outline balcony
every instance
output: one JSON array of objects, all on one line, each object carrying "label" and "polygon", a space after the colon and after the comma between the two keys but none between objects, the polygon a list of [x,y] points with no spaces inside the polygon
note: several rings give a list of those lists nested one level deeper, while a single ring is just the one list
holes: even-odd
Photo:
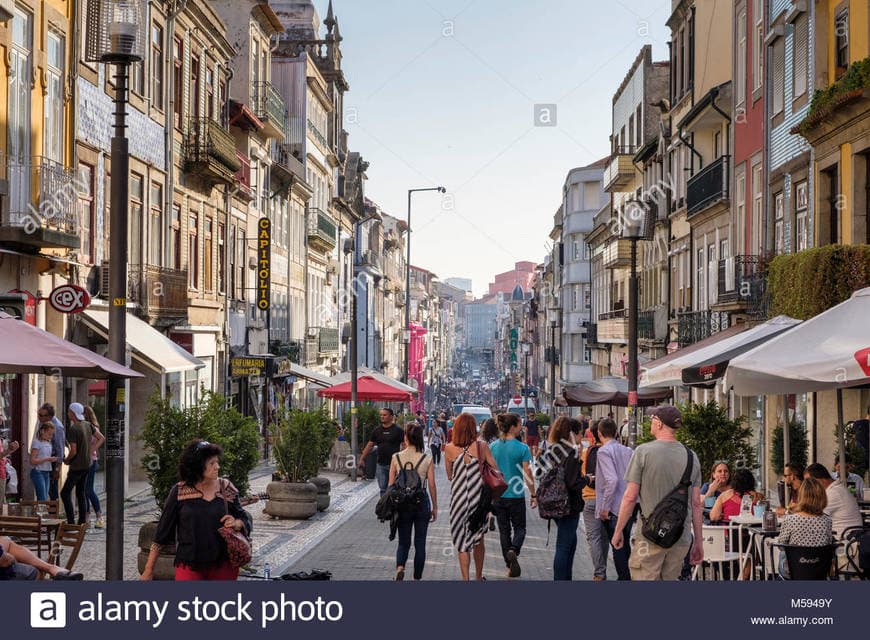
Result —
[{"label": "balcony", "polygon": [[90,188],[90,185],[79,185],[76,180],[75,172],[52,160],[41,157],[32,157],[25,163],[20,163],[8,158],[1,169],[5,172],[5,181],[0,179],[0,202],[2,206],[2,216],[0,220],[0,241],[25,247],[78,249],[81,245],[77,207],[80,186]]},{"label": "balcony", "polygon": [[251,168],[249,158],[237,150],[236,155],[241,165],[238,171],[235,175],[235,181],[238,187],[237,195],[242,198],[250,202],[254,198],[254,194],[251,183]]},{"label": "balcony", "polygon": [[638,316],[637,331],[638,339],[647,340],[655,340],[655,332],[654,311],[639,311]]},{"label": "balcony", "polygon": [[232,185],[236,180],[236,175],[242,167],[242,162],[236,151],[234,138],[216,122],[209,118],[191,118],[184,144],[184,171],[198,177],[210,185],[221,183]]},{"label": "balcony", "polygon": [[380,273],[381,267],[381,257],[376,251],[368,250],[361,253],[358,266],[373,271]]},{"label": "balcony", "polygon": [[627,344],[628,340],[628,309],[620,309],[600,314],[598,319],[597,334],[597,343]]},{"label": "balcony", "polygon": [[[172,325],[187,319],[188,301],[188,271],[172,269],[147,264],[145,265],[128,265],[128,289],[131,299],[139,305],[140,315],[143,319],[156,325]],[[108,268],[104,265],[102,274],[104,281],[108,276]]]},{"label": "balcony", "polygon": [[331,252],[336,246],[336,235],[337,229],[335,223],[329,215],[317,208],[309,208],[308,235],[309,242],[313,247],[325,253]]},{"label": "balcony", "polygon": [[607,269],[631,267],[631,241],[620,239],[612,242],[605,247],[602,257],[603,266]]},{"label": "balcony", "polygon": [[714,312],[710,310],[677,313],[677,340],[680,348],[688,346],[706,338],[728,327],[728,320],[727,313]]},{"label": "balcony", "polygon": [[272,161],[270,177],[270,184],[272,191],[284,195],[288,193],[295,180],[305,180],[305,174],[303,165],[292,153],[292,146],[288,143],[275,141],[270,148],[270,157]]},{"label": "balcony", "polygon": [[340,350],[340,337],[338,328],[321,327],[316,329],[317,335],[318,353],[322,356],[330,356],[337,355]]},{"label": "balcony", "polygon": [[263,132],[267,137],[284,140],[287,124],[287,110],[284,100],[275,88],[270,82],[259,81],[253,82],[251,91],[254,115],[264,123]]},{"label": "balcony", "polygon": [[762,262],[760,256],[748,255],[741,255],[736,257],[719,260],[718,267],[718,304],[723,305],[748,305],[751,301],[760,299],[764,277],[762,269]]},{"label": "balcony", "polygon": [[635,179],[637,172],[636,168],[633,162],[633,158],[636,151],[635,147],[619,147],[614,150],[610,161],[605,169],[603,177],[604,190],[611,193],[615,192],[619,192],[630,184]]},{"label": "balcony", "polygon": [[328,142],[325,136],[311,119],[307,119],[307,128],[308,134],[312,136],[321,147],[324,153],[329,153],[329,147]]},{"label": "balcony", "polygon": [[687,210],[687,220],[718,203],[723,203],[727,206],[729,198],[729,168],[730,156],[725,155],[720,157],[688,180],[686,200]]}]

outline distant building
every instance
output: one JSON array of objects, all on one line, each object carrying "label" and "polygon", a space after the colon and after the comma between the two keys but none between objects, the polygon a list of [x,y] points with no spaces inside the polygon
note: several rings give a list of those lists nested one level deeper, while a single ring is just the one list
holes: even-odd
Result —
[{"label": "distant building", "polygon": [[495,296],[488,296],[465,305],[465,349],[480,351],[493,349],[496,337],[497,300]]},{"label": "distant building", "polygon": [[515,286],[519,284],[524,292],[530,291],[535,277],[535,269],[536,263],[529,261],[522,261],[516,263],[513,270],[495,275],[494,282],[489,284],[488,294],[493,295],[499,293],[511,294]]},{"label": "distant building", "polygon": [[472,280],[467,278],[450,277],[452,278],[447,278],[444,282],[452,286],[467,292],[472,293]]}]

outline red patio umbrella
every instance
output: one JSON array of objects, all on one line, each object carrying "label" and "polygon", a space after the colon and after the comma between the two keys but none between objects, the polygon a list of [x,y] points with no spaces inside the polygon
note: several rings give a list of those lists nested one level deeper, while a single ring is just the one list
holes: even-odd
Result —
[{"label": "red patio umbrella", "polygon": [[[409,402],[412,397],[410,393],[399,390],[370,376],[359,376],[357,384],[357,400],[362,401]],[[347,381],[319,391],[317,396],[338,400],[351,401],[351,381]]]}]

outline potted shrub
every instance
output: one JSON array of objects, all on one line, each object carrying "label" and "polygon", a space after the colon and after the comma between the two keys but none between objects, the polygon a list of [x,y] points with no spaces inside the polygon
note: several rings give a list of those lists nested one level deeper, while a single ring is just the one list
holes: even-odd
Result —
[{"label": "potted shrub", "polygon": [[[357,415],[358,419],[357,450],[358,456],[362,452],[375,429],[381,424],[380,419],[380,408],[370,404],[359,406]],[[370,455],[366,460],[365,479],[375,479],[376,456]],[[344,414],[343,423],[348,440],[351,441],[351,415],[349,412]],[[355,460],[353,464],[359,464]]]},{"label": "potted shrub", "polygon": [[[255,419],[243,416],[233,408],[227,408],[223,396],[211,393],[206,393],[198,404],[184,409],[172,406],[170,398],[161,398],[158,392],[151,396],[145,418],[141,439],[149,450],[142,460],[158,509],[162,510],[171,487],[178,482],[177,470],[180,454],[187,442],[196,438],[201,438],[218,445],[224,450],[221,466],[221,475],[230,479],[243,496],[249,491],[249,473],[256,466],[259,441],[258,429]],[[138,541],[138,570],[143,570],[157,527],[157,520],[144,524],[140,529]],[[153,571],[155,579],[170,580],[174,578],[174,547],[165,547]]]},{"label": "potted shrub", "polygon": [[320,427],[322,411],[308,412],[296,409],[285,410],[280,409],[273,425],[273,450],[278,470],[283,480],[269,483],[266,492],[268,496],[264,512],[275,518],[308,519],[317,512],[318,487],[308,481],[318,473],[321,456],[321,431]]},{"label": "potted shrub", "polygon": [[[316,421],[319,434],[318,464],[318,470],[328,466],[329,457],[336,440],[338,432],[337,425],[331,418],[325,408],[321,406],[321,409],[313,413],[312,418]],[[318,488],[317,503],[317,511],[324,511],[329,507],[331,483],[327,477],[315,476],[308,480]]]}]

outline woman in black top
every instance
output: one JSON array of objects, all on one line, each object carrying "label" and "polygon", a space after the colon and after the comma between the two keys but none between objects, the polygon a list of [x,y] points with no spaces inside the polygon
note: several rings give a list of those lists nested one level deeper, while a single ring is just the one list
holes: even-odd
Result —
[{"label": "woman in black top", "polygon": [[582,490],[586,483],[581,473],[581,464],[577,457],[572,435],[579,425],[578,421],[564,416],[557,418],[548,435],[547,463],[555,464],[562,468],[569,501],[569,515],[552,519],[557,528],[556,546],[553,563],[554,580],[571,580],[574,557],[577,545],[577,532],[580,516],[584,507]]},{"label": "woman in black top", "polygon": [[142,581],[152,579],[154,566],[161,549],[165,545],[176,543],[175,580],[236,580],[239,570],[229,562],[226,544],[219,532],[220,527],[229,527],[250,536],[252,525],[250,516],[241,506],[236,488],[227,480],[219,477],[221,448],[202,440],[194,440],[187,445],[181,455],[178,472],[180,481],[172,488],[164,506],[147,562],[141,577]]}]

